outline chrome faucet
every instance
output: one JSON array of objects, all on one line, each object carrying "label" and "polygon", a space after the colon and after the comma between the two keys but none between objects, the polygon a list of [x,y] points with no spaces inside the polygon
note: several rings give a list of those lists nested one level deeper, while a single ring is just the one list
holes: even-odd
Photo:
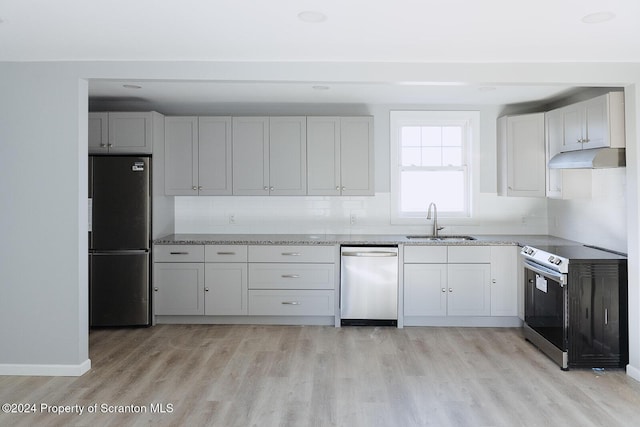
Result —
[{"label": "chrome faucet", "polygon": [[433,237],[437,238],[438,236],[438,231],[443,229],[445,227],[440,227],[438,226],[437,217],[437,208],[435,203],[431,202],[428,207],[427,217],[427,221],[432,219],[432,207],[433,209],[433,229],[432,233]]}]

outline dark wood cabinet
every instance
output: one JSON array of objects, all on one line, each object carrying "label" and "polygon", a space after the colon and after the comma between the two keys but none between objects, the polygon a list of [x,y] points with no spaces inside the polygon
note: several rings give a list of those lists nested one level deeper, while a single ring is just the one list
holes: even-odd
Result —
[{"label": "dark wood cabinet", "polygon": [[569,367],[590,368],[596,367],[609,368],[624,368],[628,362],[627,262],[618,260],[607,262],[572,264],[568,283],[569,301]]}]

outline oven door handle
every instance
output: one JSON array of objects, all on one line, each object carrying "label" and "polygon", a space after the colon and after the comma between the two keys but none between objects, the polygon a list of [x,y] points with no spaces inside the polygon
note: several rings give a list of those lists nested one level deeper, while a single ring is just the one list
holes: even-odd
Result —
[{"label": "oven door handle", "polygon": [[524,260],[525,269],[526,268],[545,277],[549,278],[560,283],[561,286],[565,286],[567,283],[567,279],[565,274],[560,273],[541,267],[530,261]]}]

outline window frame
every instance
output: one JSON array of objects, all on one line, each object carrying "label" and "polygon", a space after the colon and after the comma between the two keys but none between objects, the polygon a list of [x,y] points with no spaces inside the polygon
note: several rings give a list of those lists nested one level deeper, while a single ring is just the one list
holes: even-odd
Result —
[{"label": "window frame", "polygon": [[[390,110],[390,161],[391,183],[391,224],[425,224],[427,206],[424,207],[424,211],[410,213],[401,211],[400,201],[401,195],[400,186],[402,172],[411,170],[430,171],[463,170],[465,183],[464,211],[457,213],[439,211],[439,220],[443,225],[454,219],[456,223],[463,223],[473,221],[473,203],[478,193],[479,171],[479,144],[480,112],[464,110],[456,111],[437,111],[431,110],[409,111]],[[405,126],[445,126],[452,125],[463,125],[463,161],[461,166],[402,166],[401,161],[401,128]]]}]

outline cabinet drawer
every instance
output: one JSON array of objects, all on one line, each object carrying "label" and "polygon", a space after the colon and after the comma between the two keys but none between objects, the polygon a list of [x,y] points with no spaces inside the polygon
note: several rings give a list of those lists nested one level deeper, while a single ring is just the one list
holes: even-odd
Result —
[{"label": "cabinet drawer", "polygon": [[249,289],[329,289],[333,290],[335,286],[334,276],[335,268],[334,264],[293,264],[271,263],[253,263],[249,265]]},{"label": "cabinet drawer", "polygon": [[299,316],[334,316],[334,291],[328,290],[296,290],[292,291],[274,290],[250,290],[248,299],[249,305],[249,315]]},{"label": "cabinet drawer", "polygon": [[404,246],[404,263],[447,263],[447,246]]},{"label": "cabinet drawer", "polygon": [[205,262],[247,262],[247,245],[205,245]]},{"label": "cabinet drawer", "polygon": [[490,246],[448,246],[448,263],[490,263],[491,259],[491,250]]},{"label": "cabinet drawer", "polygon": [[154,248],[154,262],[204,262],[204,245],[156,245]]},{"label": "cabinet drawer", "polygon": [[265,245],[248,246],[248,256],[249,262],[264,262],[297,263],[334,263],[336,250],[335,246],[307,246],[303,245],[295,246],[286,245],[280,246]]}]

